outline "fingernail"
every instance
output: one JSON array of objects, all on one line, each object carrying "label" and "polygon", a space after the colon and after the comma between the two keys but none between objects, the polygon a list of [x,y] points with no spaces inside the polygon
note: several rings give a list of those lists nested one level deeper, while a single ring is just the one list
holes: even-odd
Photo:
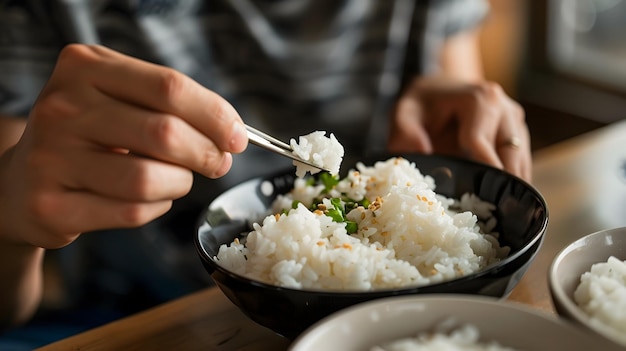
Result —
[{"label": "fingernail", "polygon": [[219,178],[227,174],[230,169],[232,165],[232,155],[229,153],[225,153],[219,168],[215,169],[213,173],[208,178],[215,179]]},{"label": "fingernail", "polygon": [[230,143],[231,151],[236,153],[241,152],[246,148],[248,140],[247,136],[247,132],[245,127],[243,123],[236,122],[233,127],[232,138]]}]

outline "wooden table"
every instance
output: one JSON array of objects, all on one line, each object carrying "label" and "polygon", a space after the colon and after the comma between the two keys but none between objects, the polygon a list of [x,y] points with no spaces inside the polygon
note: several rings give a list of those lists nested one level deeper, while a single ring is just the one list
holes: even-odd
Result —
[{"label": "wooden table", "polygon": [[[554,315],[547,284],[547,270],[556,253],[568,243],[584,235],[598,230],[626,225],[626,120],[607,127],[546,148],[535,153],[533,183],[547,200],[549,213],[549,223],[544,243],[535,260],[519,284],[506,299],[529,305]],[[197,350],[286,350],[290,342],[248,319],[216,288],[210,288],[43,347],[39,350]]]}]

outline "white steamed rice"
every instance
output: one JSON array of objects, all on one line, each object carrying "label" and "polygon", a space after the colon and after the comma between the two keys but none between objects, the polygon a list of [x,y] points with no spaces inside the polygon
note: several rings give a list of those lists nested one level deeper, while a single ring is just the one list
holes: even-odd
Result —
[{"label": "white steamed rice", "polygon": [[370,351],[512,351],[515,349],[501,345],[496,341],[484,341],[480,340],[480,331],[474,324],[464,324],[451,329],[446,326],[447,320],[441,325],[436,326],[434,332],[423,332],[411,337],[401,338],[389,341],[371,348]]},{"label": "white steamed rice", "polygon": [[[322,131],[316,131],[307,135],[301,136],[297,139],[290,139],[290,145],[293,150],[293,154],[313,164],[325,169],[329,170],[331,174],[335,175],[339,173],[340,167],[344,153],[344,148],[331,132],[329,138],[325,136],[326,132]],[[307,172],[314,174],[318,173],[320,169],[316,168],[294,160],[293,164],[296,166],[296,175],[303,178]]]},{"label": "white steamed rice", "polygon": [[586,272],[581,276],[580,283],[575,291],[574,300],[589,317],[593,326],[597,329],[603,331],[617,341],[626,346],[626,262],[612,256],[605,262],[596,263],[591,267],[590,271]]},{"label": "white steamed rice", "polygon": [[[272,209],[274,214],[264,218],[261,224],[255,223],[251,232],[247,236],[228,245],[221,246],[216,258],[222,266],[238,274],[274,285],[299,289],[354,290],[360,291],[426,285],[457,278],[480,270],[506,256],[510,248],[499,246],[496,233],[491,233],[495,224],[492,213],[494,206],[468,194],[458,201],[436,194],[433,178],[421,174],[414,164],[402,158],[392,158],[369,167],[360,163],[325,196],[349,198],[354,200],[369,199],[369,207],[360,206],[348,212],[347,219],[357,224],[359,230],[349,235],[344,222],[336,222],[324,212],[334,206],[328,198],[323,199],[317,210],[308,210],[324,190],[324,185],[311,185],[304,179],[297,178],[292,192],[277,198]],[[291,209],[295,200],[298,206]]]}]

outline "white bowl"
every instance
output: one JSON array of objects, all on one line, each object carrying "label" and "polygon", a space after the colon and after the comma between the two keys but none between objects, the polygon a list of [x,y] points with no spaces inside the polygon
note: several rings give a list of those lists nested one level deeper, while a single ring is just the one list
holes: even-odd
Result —
[{"label": "white bowl", "polygon": [[552,299],[556,310],[562,316],[611,339],[615,338],[604,329],[595,327],[588,315],[578,306],[574,299],[574,292],[580,283],[580,279],[583,273],[588,272],[593,264],[607,261],[610,256],[614,256],[619,259],[626,260],[626,227],[599,231],[585,236],[573,242],[564,248],[553,260],[549,273],[549,286]]},{"label": "white bowl", "polygon": [[432,295],[392,297],[367,302],[339,311],[318,322],[298,337],[290,347],[289,351],[316,351],[320,350],[367,351],[376,345],[430,331],[445,320],[452,317],[458,325],[471,324],[478,328],[481,342],[494,341],[504,346],[519,350],[624,350],[609,341],[557,317],[522,304],[505,301],[490,297],[467,295],[443,294]]}]

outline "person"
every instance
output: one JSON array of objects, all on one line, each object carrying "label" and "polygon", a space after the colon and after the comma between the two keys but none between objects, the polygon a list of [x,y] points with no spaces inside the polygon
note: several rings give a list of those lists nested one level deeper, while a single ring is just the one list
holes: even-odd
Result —
[{"label": "person", "polygon": [[291,163],[260,148],[248,147],[244,122],[284,140],[319,129],[334,133],[352,158],[385,150],[392,152],[440,153],[460,156],[502,168],[530,182],[531,171],[530,139],[522,108],[495,83],[484,80],[477,43],[480,24],[489,11],[487,2],[476,0],[425,1],[326,0],[322,1],[228,0],[207,2],[191,0],[106,0],[95,2],[86,1],[5,1],[0,4],[0,24],[3,35],[0,45],[0,153],[0,265],[2,326],[11,326],[31,320],[41,303],[43,254],[57,258],[64,272],[65,306],[105,305],[102,310],[121,312],[95,321],[103,322],[211,284],[194,252],[192,240],[195,222],[206,204],[219,193],[248,178],[272,172]]}]

